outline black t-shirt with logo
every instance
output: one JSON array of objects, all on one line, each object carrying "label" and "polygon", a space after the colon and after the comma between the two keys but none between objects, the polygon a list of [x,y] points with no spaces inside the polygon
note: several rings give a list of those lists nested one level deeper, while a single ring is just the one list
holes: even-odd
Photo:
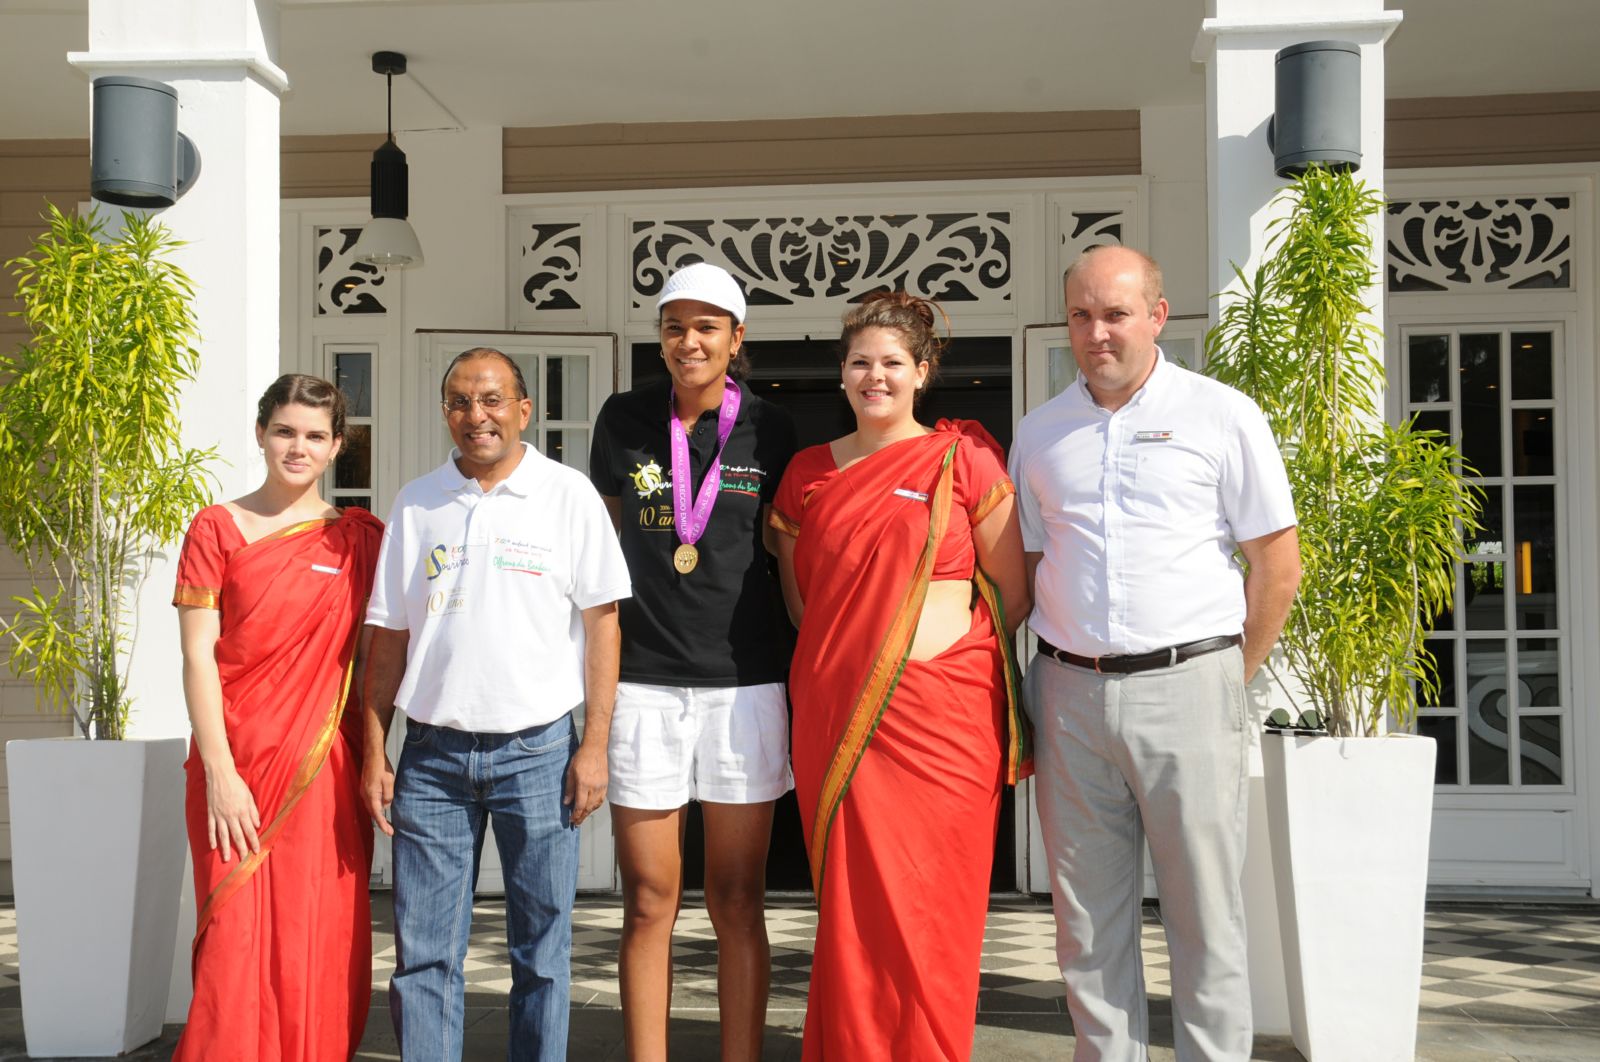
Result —
[{"label": "black t-shirt with logo", "polygon": [[[696,544],[700,560],[692,573],[678,574],[671,560],[680,542],[675,530],[669,430],[669,382],[659,382],[608,398],[595,423],[589,474],[600,495],[620,498],[621,545],[632,579],[632,596],[619,603],[622,646],[620,676],[623,681],[672,686],[730,687],[783,681],[787,672],[789,647],[778,586],[763,544],[762,506],[770,503],[798,443],[790,415],[741,386],[741,406],[721,460],[721,487],[705,530]],[[704,412],[688,435],[692,497],[696,497],[716,452],[719,408]]]}]

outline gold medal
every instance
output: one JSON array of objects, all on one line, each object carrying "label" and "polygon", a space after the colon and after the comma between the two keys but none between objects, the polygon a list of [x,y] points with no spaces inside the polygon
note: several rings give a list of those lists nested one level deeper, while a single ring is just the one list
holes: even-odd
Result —
[{"label": "gold medal", "polygon": [[686,543],[678,546],[673,556],[673,566],[681,574],[689,574],[697,567],[699,556],[696,546]]}]

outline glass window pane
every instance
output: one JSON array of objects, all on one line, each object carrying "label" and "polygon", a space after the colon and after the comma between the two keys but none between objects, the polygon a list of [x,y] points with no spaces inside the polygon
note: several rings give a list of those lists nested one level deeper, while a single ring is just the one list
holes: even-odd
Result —
[{"label": "glass window pane", "polygon": [[1562,720],[1560,716],[1548,715],[1521,715],[1518,720],[1521,785],[1559,785],[1563,782],[1561,740]]},{"label": "glass window pane", "polygon": [[514,353],[508,352],[507,356],[516,364],[521,373],[525,387],[528,389],[530,399],[534,399],[533,414],[529,418],[529,422],[521,434],[521,440],[537,446],[539,418],[537,412],[538,359],[536,355],[518,352]]},{"label": "glass window pane", "polygon": [[1548,332],[1512,333],[1511,346],[1512,397],[1516,399],[1552,398],[1552,335]]},{"label": "glass window pane", "polygon": [[1519,639],[1517,673],[1519,682],[1518,697],[1519,708],[1535,707],[1552,708],[1561,706],[1560,657],[1558,639]]},{"label": "glass window pane", "polygon": [[1419,705],[1423,707],[1456,707],[1455,640],[1439,638],[1423,640],[1419,654],[1425,662],[1433,666],[1437,692],[1430,696],[1425,695],[1419,698]]},{"label": "glass window pane", "polygon": [[1554,415],[1551,409],[1512,409],[1511,455],[1513,476],[1554,476]]},{"label": "glass window pane", "polygon": [[1460,396],[1463,452],[1465,460],[1482,476],[1497,476],[1502,474],[1500,430],[1501,417],[1500,394],[1500,336],[1496,334],[1465,334],[1460,337]]},{"label": "glass window pane", "polygon": [[560,429],[546,431],[544,452],[547,457],[588,474],[589,432],[581,429]]},{"label": "glass window pane", "polygon": [[1449,412],[1444,410],[1432,410],[1418,413],[1415,417],[1414,428],[1419,431],[1426,430],[1439,432],[1448,440],[1451,434]]},{"label": "glass window pane", "polygon": [[369,488],[371,484],[371,425],[347,424],[343,444],[335,460],[334,488]]},{"label": "glass window pane", "polygon": [[1078,369],[1070,347],[1064,343],[1059,346],[1048,347],[1050,397],[1053,397],[1063,392],[1076,376]]},{"label": "glass window pane", "polygon": [[1552,485],[1513,487],[1513,528],[1516,541],[1513,562],[1515,577],[1517,627],[1528,630],[1555,629],[1558,625],[1557,608],[1560,573],[1557,567],[1556,539],[1557,535],[1556,488]]},{"label": "glass window pane", "polygon": [[371,377],[372,355],[368,352],[342,352],[335,355],[336,386],[343,392],[347,405],[347,415],[354,417],[372,417]]},{"label": "glass window pane", "polygon": [[[1428,630],[1443,633],[1450,632],[1457,629],[1455,625],[1456,614],[1454,604],[1462,599],[1462,595],[1458,589],[1451,602],[1446,604],[1434,618]],[[1459,578],[1456,586],[1460,586]]]},{"label": "glass window pane", "polygon": [[1198,340],[1192,336],[1178,337],[1169,336],[1162,339],[1160,346],[1168,361],[1180,365],[1193,371],[1200,371],[1201,354]]},{"label": "glass window pane", "polygon": [[1435,738],[1437,746],[1435,785],[1459,785],[1458,749],[1456,741],[1457,717],[1445,715],[1429,716],[1424,715],[1417,718],[1417,732],[1422,736]]},{"label": "glass window pane", "polygon": [[1466,642],[1466,672],[1467,690],[1465,707],[1467,724],[1469,781],[1475,785],[1506,785],[1510,783],[1509,758],[1509,720],[1511,712],[1507,687],[1507,656],[1504,641],[1473,640]]},{"label": "glass window pane", "polygon": [[[633,344],[630,353],[630,379],[635,389],[648,382],[669,377],[661,355],[661,345],[655,342]],[[747,344],[754,359],[760,364],[759,358],[754,355],[755,346]]]},{"label": "glass window pane", "polygon": [[1449,337],[1442,335],[1410,336],[1407,351],[1407,366],[1409,382],[1408,401],[1415,403],[1450,401],[1449,372]]},{"label": "glass window pane", "polygon": [[1504,527],[1504,488],[1497,486],[1482,487],[1481,507],[1478,517],[1481,527],[1467,543],[1468,555],[1499,554],[1505,552]]},{"label": "glass window pane", "polygon": [[332,497],[331,501],[334,506],[342,508],[354,506],[366,509],[371,512],[372,506],[371,495],[355,494],[340,494]]},{"label": "glass window pane", "polygon": [[1462,606],[1466,630],[1503,630],[1506,624],[1504,583],[1506,566],[1503,560],[1464,564],[1465,573],[1464,599]]},{"label": "glass window pane", "polygon": [[549,357],[546,362],[545,420],[587,420],[589,403],[588,357],[580,356]]}]

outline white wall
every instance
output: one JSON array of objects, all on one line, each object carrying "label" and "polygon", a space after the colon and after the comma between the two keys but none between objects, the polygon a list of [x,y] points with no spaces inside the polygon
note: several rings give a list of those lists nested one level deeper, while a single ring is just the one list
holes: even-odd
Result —
[{"label": "white wall", "polygon": [[1206,313],[1210,295],[1207,278],[1206,117],[1203,105],[1147,108],[1140,111],[1142,169],[1149,182],[1148,251],[1163,268],[1166,294],[1173,315]]},{"label": "white wall", "polygon": [[407,272],[403,317],[405,335],[413,345],[415,329],[501,329],[507,327],[503,276],[505,260],[505,210],[502,197],[502,130],[494,125],[465,130],[404,134],[399,138],[410,166],[410,218],[424,251],[425,265]]}]

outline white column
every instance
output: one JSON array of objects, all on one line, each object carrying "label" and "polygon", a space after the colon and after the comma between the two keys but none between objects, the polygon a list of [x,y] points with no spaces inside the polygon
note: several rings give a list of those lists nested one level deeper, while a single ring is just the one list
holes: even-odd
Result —
[{"label": "white column", "polygon": [[1149,252],[1163,268],[1165,293],[1174,316],[1206,313],[1214,290],[1208,270],[1207,232],[1205,108],[1197,104],[1142,108],[1140,114],[1142,172],[1149,182]]},{"label": "white column", "polygon": [[[200,365],[180,404],[185,445],[218,449],[216,500],[236,497],[257,485],[263,472],[253,434],[256,399],[279,373],[280,98],[288,79],[276,65],[277,0],[89,0],[89,52],[71,53],[67,60],[91,78],[111,74],[140,76],[171,84],[179,95],[178,127],[196,143],[203,163],[199,178],[176,205],[159,212],[160,221],[187,243],[174,257],[194,283]],[[171,599],[178,544],[172,542],[152,564],[134,619],[136,637],[128,687],[134,702],[129,734],[133,737],[187,736],[189,729],[180,676],[180,647]],[[195,928],[192,877],[186,872],[166,1020],[184,1021],[191,996],[189,947]]]},{"label": "white column", "polygon": [[[1270,202],[1286,182],[1275,175],[1272,153],[1266,142],[1267,122],[1274,108],[1275,54],[1284,47],[1311,40],[1335,39],[1352,42],[1361,48],[1361,178],[1381,194],[1384,183],[1384,43],[1403,18],[1399,10],[1384,11],[1384,0],[1211,0],[1193,54],[1207,66],[1207,181],[1210,293],[1222,292],[1235,285],[1234,263],[1249,274],[1260,259],[1266,227],[1274,215]],[[1381,272],[1371,300],[1376,324],[1382,326]],[[1381,267],[1382,218],[1375,221],[1374,241]]]},{"label": "white column", "polygon": [[[68,61],[90,78],[114,73],[144,77],[172,84],[179,96],[178,128],[196,143],[203,163],[199,178],[176,205],[158,212],[159,220],[187,244],[173,256],[195,283],[194,307],[200,331],[198,376],[185,393],[181,408],[186,445],[218,448],[216,498],[232,498],[256,486],[262,471],[252,431],[256,400],[279,372],[279,98],[288,81],[272,60],[277,40],[276,0],[89,0],[89,51],[69,54]],[[186,736],[189,730],[180,681],[180,654],[175,617],[170,602],[177,548],[174,542],[153,565],[138,607],[129,688],[135,703],[128,733],[136,737]],[[115,207],[96,205],[115,219]]]},{"label": "white column", "polygon": [[[1208,0],[1208,13],[1194,47],[1194,58],[1207,64],[1206,155],[1209,293],[1224,293],[1209,306],[1212,323],[1236,286],[1235,265],[1250,277],[1264,254],[1267,225],[1284,211],[1272,202],[1287,182],[1277,176],[1265,133],[1274,109],[1276,52],[1285,47],[1306,41],[1331,39],[1352,42],[1361,48],[1361,179],[1381,194],[1384,184],[1384,43],[1401,21],[1401,11],[1384,11],[1383,0]],[[1253,1011],[1257,1033],[1283,1036],[1291,1031],[1267,828],[1260,746],[1252,748],[1249,815],[1250,825],[1244,881]],[[1367,299],[1374,325],[1382,327],[1383,218],[1373,221],[1375,284]],[[1252,685],[1252,702],[1262,715],[1282,694],[1260,675]]]}]

